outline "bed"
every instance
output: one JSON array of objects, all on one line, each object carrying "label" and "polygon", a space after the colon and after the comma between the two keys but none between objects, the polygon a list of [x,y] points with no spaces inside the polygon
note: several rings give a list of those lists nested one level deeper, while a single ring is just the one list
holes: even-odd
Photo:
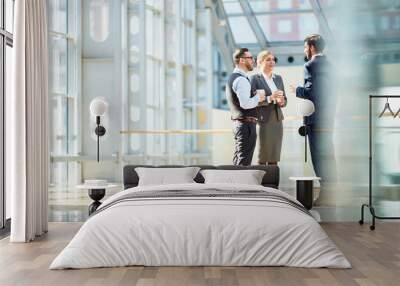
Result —
[{"label": "bed", "polygon": [[203,170],[212,169],[235,170],[252,168],[265,171],[261,185],[254,185],[226,183],[205,183],[200,171],[196,176],[194,183],[138,186],[139,178],[135,170],[138,166],[129,165],[124,168],[124,182],[125,190],[108,198],[84,224],[72,240],[50,265],[50,269],[112,267],[136,265],[153,266],[276,266],[350,268],[349,262],[307,210],[291,196],[279,190],[279,168],[275,166],[254,166],[248,167],[226,166],[198,166]]}]

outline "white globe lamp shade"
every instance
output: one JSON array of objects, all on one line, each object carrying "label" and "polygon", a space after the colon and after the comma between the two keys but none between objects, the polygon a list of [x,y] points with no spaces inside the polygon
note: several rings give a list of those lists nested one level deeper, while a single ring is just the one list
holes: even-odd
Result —
[{"label": "white globe lamp shade", "polygon": [[100,98],[96,98],[92,100],[90,104],[90,111],[92,115],[96,116],[100,116],[104,115],[107,110],[107,102],[104,100]]},{"label": "white globe lamp shade", "polygon": [[303,116],[309,116],[313,114],[315,110],[315,108],[313,102],[307,99],[303,100],[302,99],[299,105],[299,113]]}]

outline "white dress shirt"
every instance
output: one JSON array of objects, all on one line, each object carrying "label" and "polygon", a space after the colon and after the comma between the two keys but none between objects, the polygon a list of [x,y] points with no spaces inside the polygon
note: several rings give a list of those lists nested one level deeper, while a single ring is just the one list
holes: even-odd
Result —
[{"label": "white dress shirt", "polygon": [[237,94],[239,102],[240,107],[244,109],[250,109],[255,108],[258,104],[259,100],[259,96],[257,95],[250,97],[251,95],[251,88],[250,81],[247,76],[246,72],[236,67],[233,72],[234,73],[238,73],[244,76],[241,76],[236,78],[233,83],[232,86],[233,91]]},{"label": "white dress shirt", "polygon": [[[269,76],[263,73],[262,74],[267,84],[271,91],[271,93],[273,93],[278,90],[274,81],[272,80],[276,77],[275,76],[273,73],[271,77],[267,77]],[[271,96],[267,96],[267,102],[270,103],[271,103]]]}]

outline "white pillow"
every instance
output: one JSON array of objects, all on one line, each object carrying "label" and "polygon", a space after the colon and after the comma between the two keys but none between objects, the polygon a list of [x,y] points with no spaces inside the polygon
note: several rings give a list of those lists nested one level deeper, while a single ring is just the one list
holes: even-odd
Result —
[{"label": "white pillow", "polygon": [[263,177],[264,177],[266,171],[258,170],[213,170],[202,170],[201,173],[205,180],[205,183],[227,183],[242,184],[257,185],[261,185]]},{"label": "white pillow", "polygon": [[195,183],[194,179],[200,169],[199,167],[190,167],[168,168],[152,168],[138,167],[134,169],[137,173],[139,178],[138,186],[154,185],[177,184],[191,183]]}]

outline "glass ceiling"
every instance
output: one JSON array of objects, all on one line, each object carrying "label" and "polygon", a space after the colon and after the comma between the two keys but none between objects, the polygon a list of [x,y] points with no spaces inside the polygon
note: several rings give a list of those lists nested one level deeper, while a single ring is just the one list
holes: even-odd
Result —
[{"label": "glass ceiling", "polygon": [[229,22],[235,42],[239,44],[255,44],[258,42],[252,29],[246,17],[244,16],[237,16],[233,17],[229,17]]},{"label": "glass ceiling", "polygon": [[[312,33],[320,33],[320,27],[309,0],[222,0],[226,15],[227,15],[234,39],[237,45],[246,44],[257,44],[261,46],[268,45],[275,42],[302,42],[305,36]],[[328,0],[319,2],[330,2]]]}]

